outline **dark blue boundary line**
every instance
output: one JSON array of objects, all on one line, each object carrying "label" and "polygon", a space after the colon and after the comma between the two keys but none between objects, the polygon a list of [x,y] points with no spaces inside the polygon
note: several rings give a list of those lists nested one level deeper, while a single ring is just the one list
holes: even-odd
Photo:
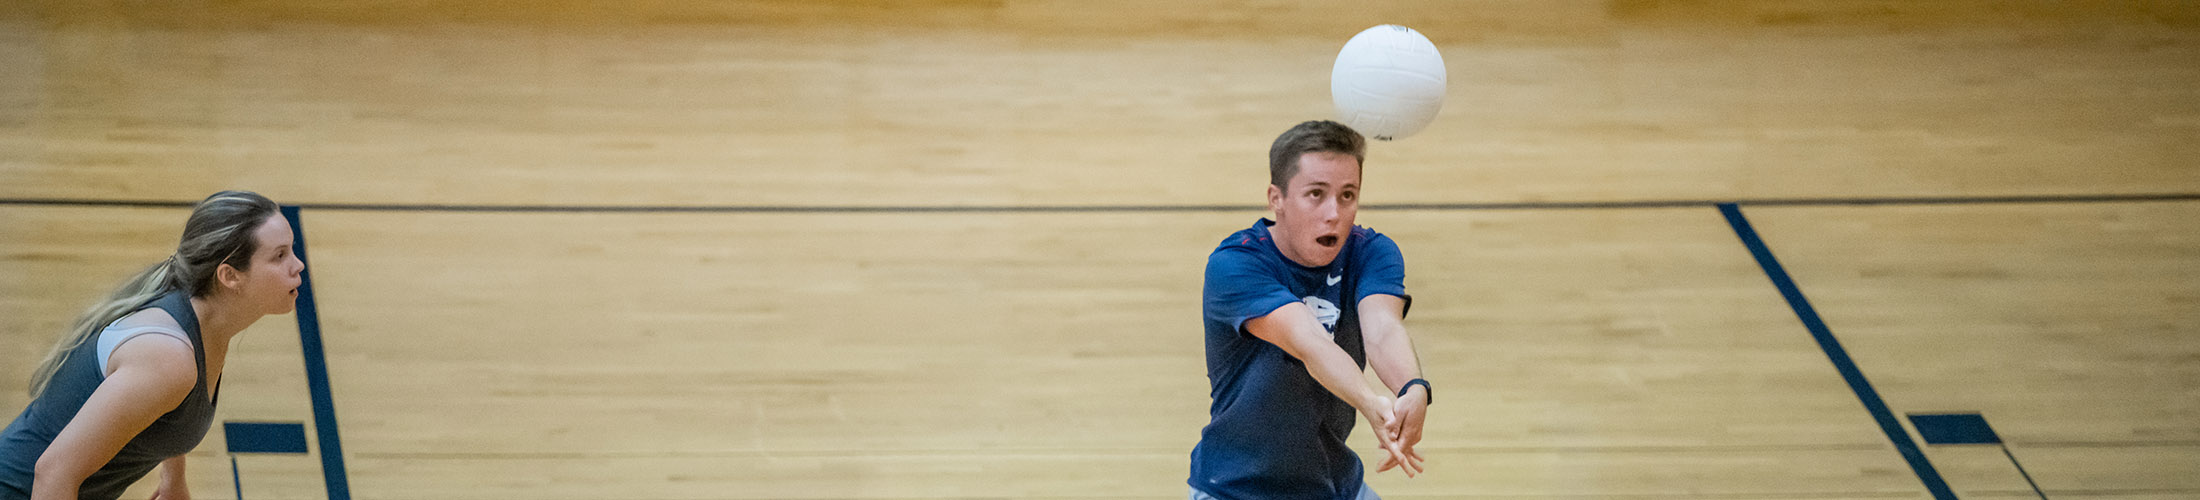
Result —
[{"label": "dark blue boundary line", "polygon": [[2048,500],[2048,498],[2022,465],[2013,455],[2005,443],[1998,443],[2000,448],[2033,490],[2041,500]]},{"label": "dark blue boundary line", "polygon": [[1956,496],[1882,400],[1859,369],[1755,231],[1736,204],[1723,202],[1717,206],[1741,241],[1748,249],[1849,386],[1929,491],[1937,500],[1956,500]]},{"label": "dark blue boundary line", "polygon": [[233,453],[230,457],[232,462],[233,484],[236,494],[237,500],[243,500],[241,481],[241,473],[239,469],[238,460]]},{"label": "dark blue boundary line", "polygon": [[[343,211],[546,213],[1003,213],[1097,213],[1266,211],[1264,205],[1210,204],[1106,205],[547,205],[314,203],[300,205],[318,210]],[[1362,205],[1365,210],[1412,210],[1435,211],[1481,210],[1563,210],[1697,208],[1724,205],[1780,206],[1856,206],[2164,202],[2200,201],[2200,193],[2142,193],[2134,194],[2045,195],[1946,197],[1777,198],[1722,200],[1645,200],[1621,201],[1453,203],[1382,203]],[[190,208],[196,201],[13,198],[0,200],[0,205],[125,207],[134,208]]]},{"label": "dark blue boundary line", "polygon": [[[322,342],[315,299],[312,290],[311,265],[301,275],[296,311],[300,341],[322,463],[322,470],[326,484],[329,500],[350,500],[348,482]],[[282,206],[281,210],[294,232],[293,250],[302,263],[307,262],[305,236],[298,206]]]}]

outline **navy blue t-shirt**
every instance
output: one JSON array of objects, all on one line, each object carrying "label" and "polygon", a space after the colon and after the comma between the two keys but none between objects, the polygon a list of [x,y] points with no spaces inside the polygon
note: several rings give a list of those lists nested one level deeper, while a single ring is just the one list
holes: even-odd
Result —
[{"label": "navy blue t-shirt", "polygon": [[1250,228],[1230,235],[1211,253],[1205,272],[1203,306],[1208,374],[1211,385],[1211,421],[1191,455],[1190,486],[1220,499],[1347,499],[1355,497],[1364,481],[1362,463],[1345,442],[1356,422],[1356,410],[1318,384],[1301,361],[1244,329],[1245,323],[1293,302],[1306,302],[1337,343],[1362,369],[1367,365],[1356,312],[1359,299],[1382,293],[1407,298],[1403,283],[1403,258],[1394,241],[1368,228],[1355,226],[1336,259],[1324,267],[1304,267],[1283,256],[1270,237],[1271,220],[1263,219]]}]

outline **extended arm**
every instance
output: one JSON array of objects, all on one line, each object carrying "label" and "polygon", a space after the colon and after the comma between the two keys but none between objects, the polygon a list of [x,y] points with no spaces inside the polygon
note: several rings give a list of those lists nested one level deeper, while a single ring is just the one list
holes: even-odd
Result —
[{"label": "extended arm", "polygon": [[1392,394],[1400,394],[1394,405],[1394,412],[1399,422],[1398,444],[1406,461],[1388,460],[1378,467],[1378,472],[1404,464],[1409,473],[1419,469],[1422,458],[1413,448],[1420,440],[1430,397],[1426,386],[1405,387],[1408,382],[1422,377],[1419,361],[1403,323],[1406,301],[1401,297],[1385,294],[1374,294],[1362,299],[1358,307],[1362,334],[1369,365]]},{"label": "extended arm", "polygon": [[196,363],[190,346],[181,340],[162,335],[145,335],[122,343],[112,354],[110,362],[115,368],[35,463],[32,500],[74,500],[84,480],[114,457],[121,448],[163,414],[179,405],[191,393],[197,378]]},{"label": "extended arm", "polygon": [[[1356,363],[1332,341],[1308,307],[1302,303],[1289,303],[1268,314],[1246,322],[1246,329],[1256,337],[1275,345],[1303,363],[1313,377],[1326,389],[1358,410],[1371,424],[1381,446],[1393,456],[1388,460],[1404,460],[1405,455],[1397,440],[1401,426],[1394,409],[1394,398],[1367,386]],[[1409,475],[1419,471],[1409,468]]]}]

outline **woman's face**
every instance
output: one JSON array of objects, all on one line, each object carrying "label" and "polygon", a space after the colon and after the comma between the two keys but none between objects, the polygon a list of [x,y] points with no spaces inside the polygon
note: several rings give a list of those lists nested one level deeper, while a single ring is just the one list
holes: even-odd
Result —
[{"label": "woman's face", "polygon": [[303,261],[297,258],[293,249],[294,235],[286,218],[277,212],[261,223],[252,235],[255,249],[247,269],[229,271],[236,273],[233,278],[221,278],[222,285],[228,292],[237,294],[241,302],[265,314],[287,314],[294,310],[299,286],[302,282]]}]

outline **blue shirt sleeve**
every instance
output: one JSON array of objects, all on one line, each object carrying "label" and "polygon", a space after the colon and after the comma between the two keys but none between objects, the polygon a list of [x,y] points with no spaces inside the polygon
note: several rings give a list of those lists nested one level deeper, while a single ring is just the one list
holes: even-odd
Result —
[{"label": "blue shirt sleeve", "polygon": [[1355,304],[1369,296],[1379,294],[1394,295],[1411,302],[1404,285],[1404,260],[1398,246],[1387,236],[1377,234],[1368,240],[1366,246],[1356,254],[1358,274],[1354,300]]},{"label": "blue shirt sleeve", "polygon": [[1205,274],[1203,306],[1208,321],[1227,325],[1241,336],[1248,333],[1244,328],[1245,322],[1268,314],[1285,305],[1300,301],[1290,291],[1277,271],[1248,248],[1220,248],[1210,255]]}]

